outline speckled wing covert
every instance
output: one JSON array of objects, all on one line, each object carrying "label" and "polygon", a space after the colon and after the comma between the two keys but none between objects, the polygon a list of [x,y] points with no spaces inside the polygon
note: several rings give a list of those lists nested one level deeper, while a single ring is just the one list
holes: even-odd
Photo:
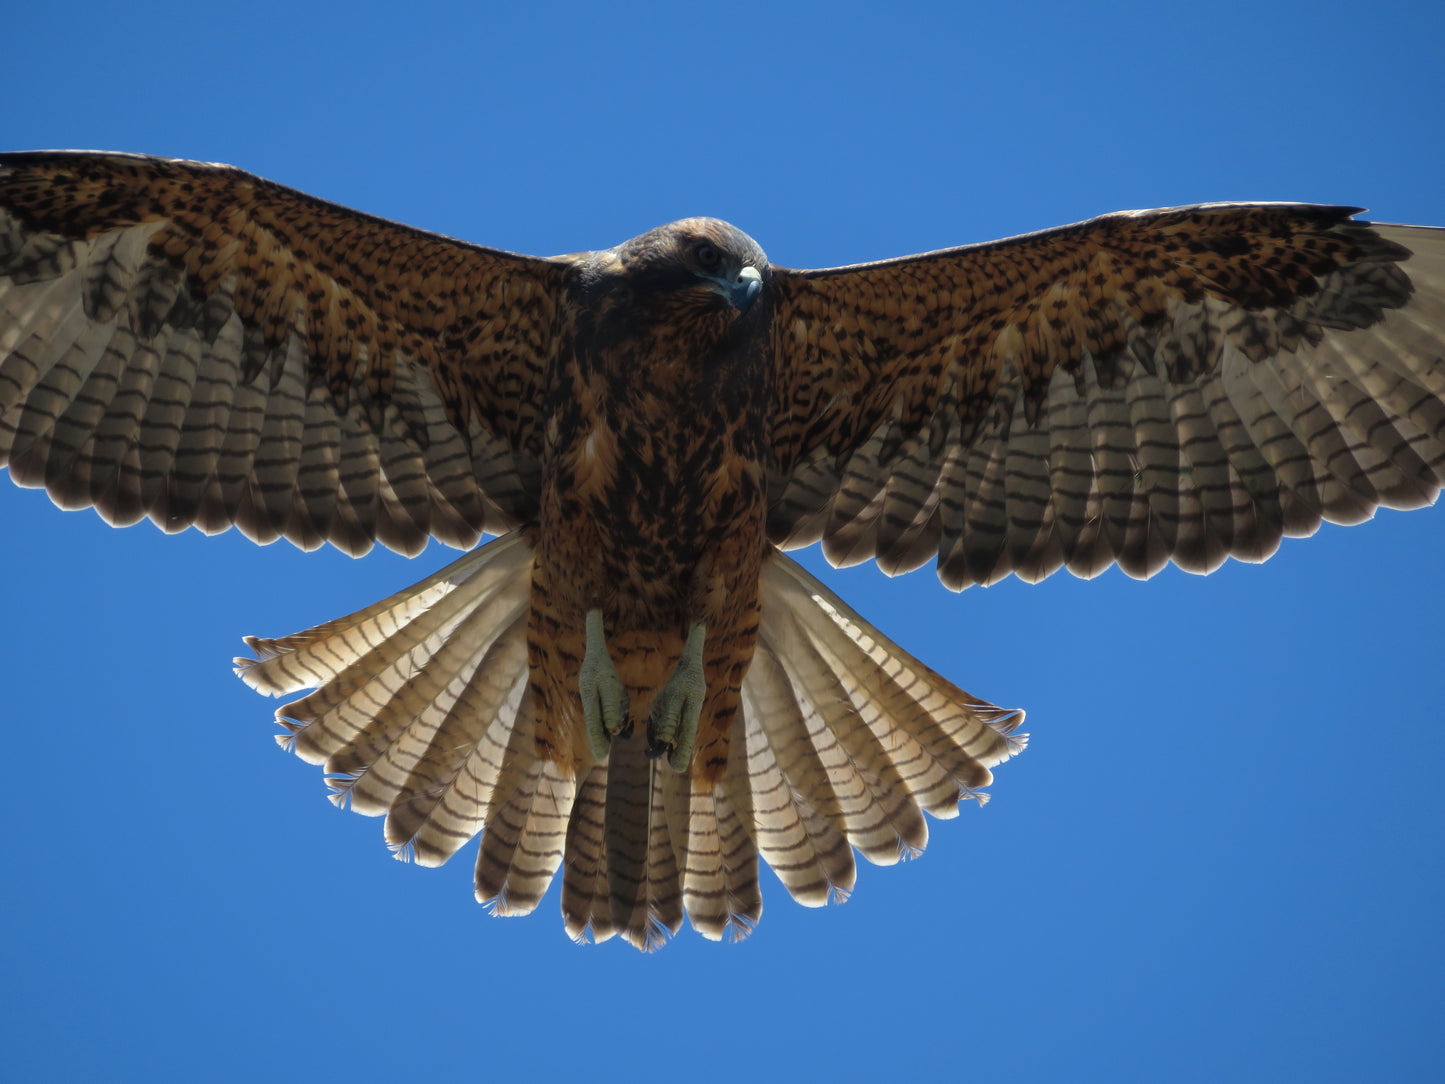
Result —
[{"label": "speckled wing covert", "polygon": [[536,416],[564,263],[480,248],[347,210],[228,167],[118,154],[29,153],[0,155],[0,462],[21,485],[44,486],[63,508],[94,506],[111,523],[125,526],[147,516],[168,532],[194,525],[211,534],[235,526],[260,543],[284,536],[307,550],[329,542],[358,555],[378,540],[399,552],[417,553],[430,536],[461,547],[532,516],[538,490]]},{"label": "speckled wing covert", "polygon": [[1283,204],[1219,204],[1119,214],[1008,240],[870,264],[815,271],[776,271],[774,470],[769,534],[787,547],[822,539],[826,555],[839,565],[875,558],[887,573],[909,570],[937,555],[939,577],[953,589],[996,581],[1011,572],[1034,582],[1063,567],[1089,577],[1115,562],[1132,577],[1150,576],[1170,560],[1190,571],[1210,572],[1228,556],[1259,562],[1274,552],[1283,536],[1310,535],[1322,520],[1354,524],[1378,507],[1413,508],[1433,502],[1445,474],[1445,230],[1353,222],[1353,209]]}]

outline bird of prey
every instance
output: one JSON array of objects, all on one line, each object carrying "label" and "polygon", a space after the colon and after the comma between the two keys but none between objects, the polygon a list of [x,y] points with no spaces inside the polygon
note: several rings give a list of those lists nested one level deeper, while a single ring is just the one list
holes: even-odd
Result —
[{"label": "bird of prey", "polygon": [[776,268],[747,234],[712,218],[675,221],[607,250],[541,259],[477,247],[351,211],[224,166],[111,153],[0,154],[0,461],[19,485],[44,486],[61,508],[93,507],[111,523],[221,531],[362,555],[376,542],[411,555],[433,538],[471,551],[438,574],[358,613],[282,639],[250,638],[239,676],[265,694],[306,694],[277,710],[282,745],[323,766],[337,804],[382,817],[398,856],[439,865],[480,832],[475,892],[500,915],[531,912],[561,868],[563,921],[572,937],[655,948],[689,920],[705,937],[745,936],[761,915],[758,858],[807,906],[846,896],[855,882],[854,850],[880,864],[923,849],[927,814],[951,818],[1023,744],[1021,715],[970,696],[892,643],[780,551],[818,541],[836,565],[871,560],[892,574],[932,561],[949,588],[1118,566],[1144,578],[1171,561],[1194,573],[1271,556],[1283,537],[1432,502],[1445,478],[1445,230],[1355,221],[1353,208],[1281,204],[1219,204],[1119,214],[998,242],[822,271]]}]

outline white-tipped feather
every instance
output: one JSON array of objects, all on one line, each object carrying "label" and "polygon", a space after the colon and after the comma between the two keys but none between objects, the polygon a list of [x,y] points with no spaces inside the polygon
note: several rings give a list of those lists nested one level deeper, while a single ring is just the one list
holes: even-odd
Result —
[{"label": "white-tipped feather", "polygon": [[641,738],[615,739],[608,758],[574,779],[538,755],[526,659],[526,633],[532,554],[518,534],[491,542],[416,585],[349,617],[283,639],[247,639],[257,658],[237,660],[238,674],[255,689],[275,695],[315,690],[277,710],[282,744],[326,768],[335,800],[367,815],[386,815],[386,838],[401,857],[439,866],[479,832],[476,895],[499,915],[530,913],[563,867],[562,911],[569,936],[600,941],[618,934],[643,951],[655,949],[677,932],[685,916],[708,939],[745,938],[761,916],[758,856],[770,862],[791,894],[808,907],[846,898],[856,878],[853,848],[885,865],[921,849],[928,836],[922,813],[948,818],[990,778],[988,768],[1024,747],[1015,730],[1022,716],[973,699],[891,644],[796,564],[778,554],[765,565],[761,583],[763,617],[755,662],[745,681],[725,776],[708,785],[647,758]]}]

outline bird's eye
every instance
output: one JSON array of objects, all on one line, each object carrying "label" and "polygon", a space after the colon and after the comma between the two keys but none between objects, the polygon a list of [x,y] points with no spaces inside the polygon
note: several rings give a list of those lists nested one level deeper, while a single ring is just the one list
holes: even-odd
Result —
[{"label": "bird's eye", "polygon": [[695,258],[700,266],[705,269],[715,268],[721,261],[721,254],[715,246],[705,241],[696,246],[694,253]]}]

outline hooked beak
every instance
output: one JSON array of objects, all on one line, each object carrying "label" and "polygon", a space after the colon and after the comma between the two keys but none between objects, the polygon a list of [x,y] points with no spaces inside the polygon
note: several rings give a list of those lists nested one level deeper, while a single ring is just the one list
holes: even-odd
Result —
[{"label": "hooked beak", "polygon": [[724,283],[726,295],[731,303],[738,311],[740,315],[746,314],[761,293],[763,286],[761,273],[756,267],[746,266],[741,269],[735,281]]}]

